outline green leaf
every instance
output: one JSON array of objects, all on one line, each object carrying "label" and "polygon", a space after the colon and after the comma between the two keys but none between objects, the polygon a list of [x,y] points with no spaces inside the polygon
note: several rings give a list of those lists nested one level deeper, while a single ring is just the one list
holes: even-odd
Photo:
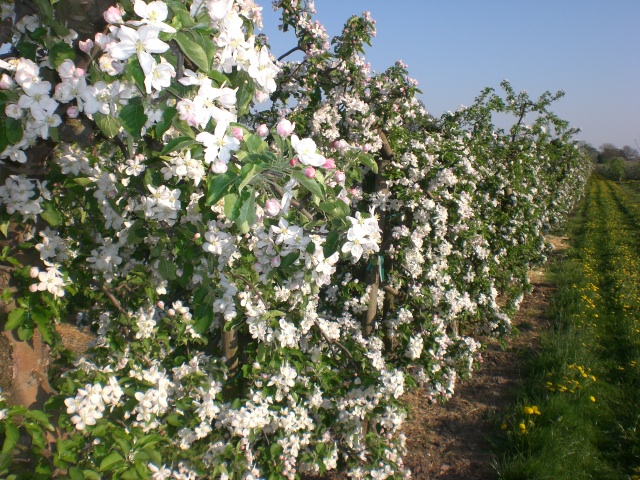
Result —
[{"label": "green leaf", "polygon": [[157,123],[155,127],[157,136],[161,137],[168,129],[171,126],[173,118],[176,116],[177,110],[175,107],[167,107],[163,113],[162,119]]},{"label": "green leaf", "polygon": [[73,61],[75,60],[75,52],[73,48],[63,41],[52,46],[49,50],[49,58],[51,62],[54,66],[54,68],[58,68],[65,60],[69,59]]},{"label": "green leaf", "polygon": [[99,467],[100,471],[108,471],[113,469],[115,465],[119,463],[124,461],[123,457],[119,453],[114,451],[105,457],[101,462]]},{"label": "green leaf", "polygon": [[37,307],[31,310],[31,315],[33,319],[37,325],[41,335],[44,342],[50,345],[53,344],[54,338],[54,332],[51,323],[50,312],[42,308]]},{"label": "green leaf", "polygon": [[247,164],[243,166],[239,175],[242,179],[238,187],[238,192],[241,192],[246,185],[257,175],[265,169],[257,165],[253,164]]},{"label": "green leaf", "polygon": [[133,83],[142,91],[146,91],[146,87],[144,83],[145,77],[144,72],[141,67],[139,61],[136,57],[132,57],[128,62],[125,67],[124,74],[126,79]]},{"label": "green leaf", "polygon": [[20,325],[17,330],[17,332],[19,339],[23,341],[27,341],[31,339],[33,336],[33,328],[29,326]]},{"label": "green leaf", "polygon": [[83,473],[79,468],[75,467],[70,467],[68,470],[68,474],[70,479],[73,480],[84,480],[85,478],[84,474]]},{"label": "green leaf", "polygon": [[252,188],[242,193],[248,193],[248,195],[243,194],[240,200],[240,206],[238,216],[236,220],[236,223],[242,233],[247,233],[252,225],[255,223],[255,193],[253,188]]},{"label": "green leaf", "polygon": [[55,143],[60,143],[60,136],[59,127],[49,127],[48,133],[49,132],[50,139]]},{"label": "green leaf", "polygon": [[122,125],[125,129],[133,138],[138,139],[141,137],[141,130],[148,118],[145,112],[144,106],[140,98],[136,98],[129,101],[129,103],[121,109],[119,116]]},{"label": "green leaf", "polygon": [[52,6],[54,2],[49,1],[51,0],[34,0],[40,9],[46,21],[45,23],[52,28],[59,37],[63,38],[69,35],[70,33],[68,29],[58,21],[54,17],[54,12]]},{"label": "green leaf", "polygon": [[62,219],[61,214],[58,212],[53,204],[49,202],[42,203],[43,211],[40,215],[42,219],[44,219],[49,225],[53,227],[57,227],[60,223]]},{"label": "green leaf", "polygon": [[249,106],[255,94],[255,84],[249,75],[245,72],[238,72],[240,73],[237,77],[237,82],[238,89],[236,93],[238,116],[239,118],[249,112]]},{"label": "green leaf", "polygon": [[95,122],[100,129],[108,138],[112,138],[116,136],[120,129],[120,124],[116,117],[109,115],[105,115],[101,113],[97,112],[93,116]]},{"label": "green leaf", "polygon": [[174,116],[172,123],[174,127],[180,133],[184,136],[186,136],[190,138],[195,139],[195,134],[190,126],[184,120],[180,120],[178,116]]},{"label": "green leaf", "polygon": [[167,260],[163,258],[164,259],[160,259],[158,270],[162,277],[168,280],[175,280],[177,277],[176,268],[175,264],[171,261]]},{"label": "green leaf", "polygon": [[27,58],[32,60],[36,60],[36,53],[38,49],[38,45],[27,40],[27,36],[22,36],[23,40],[18,43],[16,47],[21,57]]},{"label": "green leaf", "polygon": [[5,127],[6,137],[9,143],[13,144],[17,144],[22,140],[23,134],[23,130],[21,122],[17,120],[10,117],[5,118]]},{"label": "green leaf", "polygon": [[238,216],[239,204],[238,200],[239,198],[237,194],[233,193],[230,193],[224,196],[224,212],[229,220],[234,221]]},{"label": "green leaf", "polygon": [[163,462],[162,457],[158,451],[151,447],[148,447],[144,449],[144,451],[148,455],[151,460],[151,462],[158,466],[162,465]]},{"label": "green leaf", "polygon": [[[177,17],[179,21],[180,26],[188,28],[192,27],[196,25],[188,11],[186,9],[181,10],[176,13],[174,19]],[[179,29],[177,25],[175,29]]]},{"label": "green leaf", "polygon": [[28,410],[24,415],[29,418],[38,422],[49,431],[53,431],[54,429],[53,425],[49,422],[49,416],[45,413],[39,410]]},{"label": "green leaf", "polygon": [[339,232],[335,231],[331,231],[327,236],[326,242],[323,246],[323,253],[325,258],[329,257],[338,250],[340,242],[340,236]]},{"label": "green leaf", "polygon": [[308,190],[320,199],[324,199],[325,196],[323,187],[319,184],[316,180],[308,178],[300,172],[294,172],[293,177],[298,181]]},{"label": "green leaf", "polygon": [[10,224],[10,222],[8,221],[0,221],[0,232],[5,236],[3,237],[8,238],[8,228]]},{"label": "green leaf", "polygon": [[139,476],[137,471],[134,465],[134,468],[131,468],[123,472],[120,477],[124,480],[136,480],[142,478],[149,478],[147,477],[141,477]]},{"label": "green leaf", "polygon": [[127,237],[128,242],[133,245],[142,243],[148,236],[149,234],[148,230],[143,227],[144,224],[142,220],[138,220],[129,228],[129,233]]},{"label": "green leaf", "polygon": [[[193,327],[196,332],[202,335],[208,331],[212,324],[214,320],[214,313],[211,305],[202,304],[195,308],[194,323]],[[180,426],[184,423],[182,420],[181,423],[175,426]]]},{"label": "green leaf", "polygon": [[178,137],[168,142],[166,146],[162,149],[161,155],[165,155],[174,151],[178,151],[198,143],[198,142],[189,137]]},{"label": "green leaf", "polygon": [[347,216],[350,212],[349,206],[344,202],[340,200],[332,201],[320,202],[319,207],[321,210],[335,217],[343,217]]},{"label": "green leaf", "polygon": [[7,454],[11,452],[16,444],[19,437],[19,431],[16,425],[10,422],[5,422],[5,439],[3,444],[2,453]]},{"label": "green leaf", "polygon": [[271,455],[273,458],[277,458],[283,451],[283,447],[278,443],[271,443],[270,450]]},{"label": "green leaf", "polygon": [[370,169],[374,174],[378,174],[378,165],[376,161],[372,155],[368,154],[360,154],[358,158],[358,160]]},{"label": "green leaf", "polygon": [[77,177],[72,179],[74,183],[75,183],[81,186],[85,187],[90,184],[94,183],[92,180],[86,177]]},{"label": "green leaf", "polygon": [[[211,66],[215,58],[217,48],[213,42],[210,34],[203,34],[197,31],[192,31],[193,40],[199,45],[203,48],[207,57],[207,65]],[[212,70],[209,74],[217,70]],[[219,85],[223,83],[224,82],[220,82]]]},{"label": "green leaf", "polygon": [[27,318],[27,313],[24,309],[20,308],[15,308],[9,313],[7,322],[4,326],[5,330],[12,330],[22,325]]},{"label": "green leaf", "polygon": [[282,257],[280,266],[281,268],[285,268],[291,266],[300,256],[300,251],[295,251],[290,253],[284,257]]},{"label": "green leaf", "polygon": [[223,73],[216,70],[212,70],[209,74],[209,77],[214,80],[218,83],[218,85],[226,84],[230,84],[230,79],[224,74]]},{"label": "green leaf", "polygon": [[244,136],[243,140],[245,145],[250,153],[262,153],[267,147],[266,143],[260,136],[249,134]]},{"label": "green leaf", "polygon": [[90,480],[101,480],[101,478],[99,474],[98,473],[91,470],[84,470],[83,473],[85,477],[85,479]]},{"label": "green leaf", "polygon": [[238,175],[229,170],[223,174],[215,176],[212,180],[209,181],[207,188],[207,196],[204,204],[208,206],[215,204],[223,197],[229,193],[230,186],[237,180]]},{"label": "green leaf", "polygon": [[188,38],[188,37],[185,33],[179,32],[174,37],[180,48],[189,59],[202,70],[207,73],[211,70],[207,54],[203,48],[199,44]]},{"label": "green leaf", "polygon": [[38,426],[30,423],[25,423],[24,426],[25,429],[29,434],[31,438],[32,448],[36,446],[38,450],[44,450],[46,442],[43,433],[42,429]]}]

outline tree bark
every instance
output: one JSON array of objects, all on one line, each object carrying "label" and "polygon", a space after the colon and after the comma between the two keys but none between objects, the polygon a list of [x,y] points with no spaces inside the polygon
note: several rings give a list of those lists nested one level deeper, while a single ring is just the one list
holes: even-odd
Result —
[{"label": "tree bark", "polygon": [[[6,395],[10,404],[33,408],[40,408],[53,392],[48,381],[49,349],[36,328],[31,340],[25,342],[20,340],[15,332],[3,331],[0,342],[0,358],[10,360],[0,365],[1,386],[7,387]],[[55,18],[78,33],[78,40],[92,38],[107,26],[102,13],[117,2],[113,0],[61,0],[55,4]],[[46,179],[46,162],[53,150],[53,143],[42,140],[27,151],[28,160],[23,165],[8,161],[0,170],[0,184],[4,184],[9,175],[24,175],[30,178],[42,180]],[[9,255],[14,257],[24,265],[43,266],[38,254],[34,250],[27,251],[17,247],[34,233],[14,222],[10,224],[7,238],[0,237],[0,248],[9,247]],[[0,328],[3,328],[6,317],[16,306],[14,298],[18,291],[10,270],[0,273],[0,292],[9,291],[14,297],[5,303],[0,302]],[[15,5],[16,21],[27,15],[43,16],[37,5],[31,0],[16,0]],[[62,125],[60,129],[62,135],[82,140],[90,140],[92,132],[83,125]],[[3,25],[3,33],[9,25]]]}]

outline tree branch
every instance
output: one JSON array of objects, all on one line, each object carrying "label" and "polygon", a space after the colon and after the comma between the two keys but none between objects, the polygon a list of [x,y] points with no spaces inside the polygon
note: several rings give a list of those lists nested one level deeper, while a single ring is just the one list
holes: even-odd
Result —
[{"label": "tree branch", "polygon": [[301,51],[303,50],[299,47],[301,46],[296,46],[283,54],[279,57],[278,57],[277,61],[281,61],[288,56],[293,53],[297,51]]},{"label": "tree branch", "polygon": [[[311,222],[315,221],[315,217],[307,210],[303,207],[301,203],[296,199],[292,198],[291,201],[291,205],[295,208]],[[284,191],[280,187],[276,185],[272,185],[274,192],[281,197],[284,195]]]},{"label": "tree branch", "polygon": [[109,300],[120,313],[124,315],[127,320],[131,320],[130,316],[126,310],[122,306],[118,300],[105,284],[100,285],[102,291]]}]

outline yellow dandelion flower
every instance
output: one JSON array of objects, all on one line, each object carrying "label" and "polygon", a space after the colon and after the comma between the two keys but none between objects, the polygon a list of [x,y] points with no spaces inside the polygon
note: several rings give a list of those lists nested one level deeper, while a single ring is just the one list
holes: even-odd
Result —
[{"label": "yellow dandelion flower", "polygon": [[596,402],[596,398],[594,396],[590,396],[590,399],[592,402]]}]

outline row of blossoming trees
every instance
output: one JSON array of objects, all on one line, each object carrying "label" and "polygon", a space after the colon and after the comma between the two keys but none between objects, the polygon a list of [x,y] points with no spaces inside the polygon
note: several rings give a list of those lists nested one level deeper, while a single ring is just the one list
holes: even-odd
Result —
[{"label": "row of blossoming trees", "polygon": [[[79,36],[65,21],[66,1],[36,0],[2,4],[3,36],[12,24],[10,53],[3,55],[0,100],[5,115],[0,121],[0,229],[6,238],[0,260],[5,279],[3,324],[14,344],[43,342],[51,348],[50,377],[34,368],[36,394],[19,392],[18,365],[14,365],[14,385],[0,402],[0,476],[14,478],[154,478],[291,479],[341,468],[355,478],[406,478],[402,425],[407,415],[401,398],[406,389],[420,385],[434,401],[452,396],[458,375],[470,373],[481,352],[478,335],[502,335],[527,288],[527,270],[544,260],[547,249],[542,233],[570,211],[589,172],[588,163],[571,141],[573,131],[547,109],[558,95],[533,100],[504,83],[504,97],[488,89],[470,106],[435,121],[416,99],[417,87],[401,62],[379,75],[370,71],[362,52],[376,31],[369,15],[349,18],[341,35],[330,41],[322,25],[313,20],[313,2],[281,0],[282,28],[294,32],[302,61],[275,60],[261,35],[261,9],[251,0],[121,0]],[[92,327],[96,340],[84,357],[69,363],[55,325],[72,320]],[[495,128],[492,114],[510,114],[514,120],[510,131]]]}]

